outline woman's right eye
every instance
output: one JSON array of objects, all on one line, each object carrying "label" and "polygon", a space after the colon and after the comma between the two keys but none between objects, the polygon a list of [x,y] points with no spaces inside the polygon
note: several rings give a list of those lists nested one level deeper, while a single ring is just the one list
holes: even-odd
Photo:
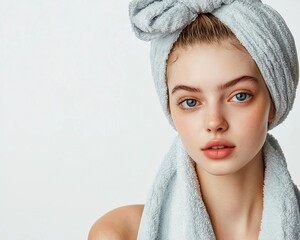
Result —
[{"label": "woman's right eye", "polygon": [[193,99],[185,99],[185,100],[180,103],[180,106],[181,104],[182,108],[187,109],[195,107],[199,105],[199,102],[197,100]]}]

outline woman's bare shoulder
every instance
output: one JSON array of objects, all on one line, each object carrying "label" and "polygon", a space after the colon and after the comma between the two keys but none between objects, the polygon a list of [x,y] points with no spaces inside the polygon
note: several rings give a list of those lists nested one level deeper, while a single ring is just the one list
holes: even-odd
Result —
[{"label": "woman's bare shoulder", "polygon": [[142,214],[144,207],[144,205],[130,205],[126,206],[120,207],[109,212],[96,221],[93,225],[89,233],[88,240],[130,240],[137,239],[137,235],[140,222]]}]

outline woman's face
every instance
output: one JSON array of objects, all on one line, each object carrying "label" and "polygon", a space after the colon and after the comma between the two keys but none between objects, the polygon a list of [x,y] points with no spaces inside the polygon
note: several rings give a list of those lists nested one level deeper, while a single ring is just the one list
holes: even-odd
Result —
[{"label": "woman's face", "polygon": [[[185,50],[181,49],[171,54],[167,69],[169,104],[170,112],[175,126],[181,138],[190,157],[197,163],[197,167],[213,175],[225,175],[234,173],[242,169],[255,158],[261,158],[261,150],[266,137],[269,119],[271,102],[267,88],[261,75],[254,61],[246,51],[233,46],[228,40],[221,43],[209,44],[196,44]],[[176,54],[176,61],[172,60]]]}]

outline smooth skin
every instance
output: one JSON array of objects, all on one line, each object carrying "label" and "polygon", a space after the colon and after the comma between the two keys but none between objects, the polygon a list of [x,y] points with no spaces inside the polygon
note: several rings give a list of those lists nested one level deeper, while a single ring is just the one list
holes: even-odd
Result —
[{"label": "smooth skin", "polygon": [[[182,140],[189,155],[196,163],[196,170],[200,184],[202,196],[208,211],[215,234],[218,240],[229,240],[242,239],[247,240],[258,239],[263,207],[263,191],[264,169],[262,149],[266,136],[269,122],[271,122],[275,114],[267,88],[261,75],[254,61],[244,48],[235,46],[233,40],[225,40],[219,43],[211,44],[195,44],[185,49],[175,50],[169,57],[167,71],[167,79],[169,99],[169,107],[174,124]],[[115,209],[102,217],[91,227],[88,240],[126,240],[137,239],[137,234],[144,205],[132,205]],[[204,155],[202,149],[209,141],[216,139],[226,140],[235,146],[234,151],[224,159],[211,159]]]},{"label": "smooth skin", "polygon": [[109,212],[94,223],[89,233],[88,240],[136,240],[141,217],[143,211],[144,205],[130,205],[128,206],[124,206],[113,210]]}]

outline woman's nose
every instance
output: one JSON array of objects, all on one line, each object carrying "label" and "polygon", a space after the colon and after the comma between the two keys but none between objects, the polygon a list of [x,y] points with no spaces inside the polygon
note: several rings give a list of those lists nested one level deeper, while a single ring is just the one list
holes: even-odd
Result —
[{"label": "woman's nose", "polygon": [[215,109],[211,111],[209,111],[207,118],[207,124],[206,129],[208,132],[219,133],[225,132],[227,130],[229,126],[227,121],[226,120],[224,115],[220,109]]}]

